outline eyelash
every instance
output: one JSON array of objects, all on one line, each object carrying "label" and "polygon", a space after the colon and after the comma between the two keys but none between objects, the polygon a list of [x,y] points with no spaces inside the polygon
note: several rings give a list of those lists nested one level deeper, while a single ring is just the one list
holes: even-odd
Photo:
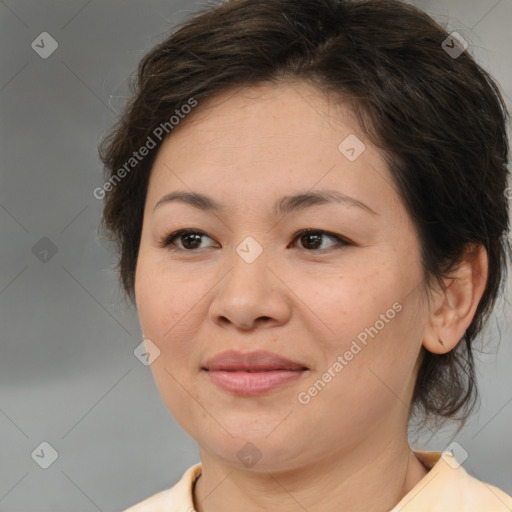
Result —
[{"label": "eyelash", "polygon": [[[192,229],[182,229],[167,235],[158,242],[158,247],[173,251],[179,251],[193,253],[201,251],[203,249],[184,249],[177,247],[172,247],[174,240],[186,235],[193,234],[203,236],[210,238],[207,234],[201,231]],[[310,228],[308,229],[301,230],[294,235],[293,242],[302,236],[310,234],[322,234],[337,240],[338,244],[327,248],[328,249],[311,249],[313,250],[303,249],[308,252],[322,252],[345,246],[355,245],[353,243],[346,239],[324,230]]]}]

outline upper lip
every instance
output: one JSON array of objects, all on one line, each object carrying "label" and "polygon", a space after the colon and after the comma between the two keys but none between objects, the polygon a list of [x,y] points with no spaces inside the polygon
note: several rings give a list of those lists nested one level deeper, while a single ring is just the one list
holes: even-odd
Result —
[{"label": "upper lip", "polygon": [[210,371],[217,371],[221,370],[230,371],[238,370],[247,371],[294,370],[307,370],[308,368],[303,364],[288,359],[277,354],[261,350],[243,353],[233,350],[229,350],[216,355],[208,360],[202,368]]}]

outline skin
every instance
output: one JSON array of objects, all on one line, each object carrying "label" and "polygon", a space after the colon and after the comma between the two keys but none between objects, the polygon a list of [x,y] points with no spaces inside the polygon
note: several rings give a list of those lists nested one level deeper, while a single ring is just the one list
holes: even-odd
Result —
[{"label": "skin", "polygon": [[[368,141],[348,107],[333,101],[302,81],[228,91],[200,106],[167,137],[154,162],[147,194],[135,284],[137,306],[143,337],[151,340],[161,352],[150,367],[163,400],[178,423],[199,445],[203,471],[194,490],[195,507],[201,512],[246,510],[314,511],[388,511],[428,472],[410,450],[407,437],[407,418],[422,347],[437,353],[451,351],[469,325],[485,287],[487,260],[484,248],[475,248],[441,290],[425,290],[416,231],[392,183],[391,176],[379,150]],[[309,369],[300,378],[260,396],[243,398],[217,388],[201,368],[208,358],[229,349],[244,351],[265,349],[306,365]],[[397,302],[403,307],[308,404],[299,403],[298,394],[308,390],[351,345],[356,336],[374,323]],[[338,203],[327,203],[273,217],[272,206],[283,196],[332,188],[362,202],[376,213]],[[222,212],[203,211],[183,202],[170,202],[153,209],[164,195],[178,190],[201,192],[226,205]],[[196,246],[181,237],[166,249],[158,243],[172,232],[186,227],[206,233]],[[357,159],[351,162],[337,147],[349,134],[355,134],[367,147]],[[248,235],[254,238],[264,251],[249,264],[235,250]],[[249,441],[262,457],[251,468],[240,461],[236,453]],[[296,234],[309,227],[347,238],[348,245],[323,234],[317,242]]]}]

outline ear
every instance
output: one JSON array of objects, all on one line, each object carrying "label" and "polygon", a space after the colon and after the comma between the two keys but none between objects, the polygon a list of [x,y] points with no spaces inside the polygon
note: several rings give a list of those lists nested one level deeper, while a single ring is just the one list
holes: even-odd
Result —
[{"label": "ear", "polygon": [[441,354],[446,353],[455,348],[458,343],[471,323],[480,300],[484,292],[488,275],[488,259],[487,252],[484,246],[480,244],[469,244],[460,263],[444,281],[443,290],[432,292],[431,311],[429,321],[423,339],[423,346],[432,353]]}]

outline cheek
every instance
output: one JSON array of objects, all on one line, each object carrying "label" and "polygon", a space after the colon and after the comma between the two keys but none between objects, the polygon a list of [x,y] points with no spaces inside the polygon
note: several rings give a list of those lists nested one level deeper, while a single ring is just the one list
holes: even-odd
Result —
[{"label": "cheek", "polygon": [[163,341],[168,337],[172,337],[174,328],[186,317],[193,304],[194,298],[199,293],[194,287],[194,281],[186,280],[178,273],[165,268],[160,262],[142,252],[139,256],[136,274],[135,285],[137,309],[144,335],[148,336],[153,335]]},{"label": "cheek", "polygon": [[[422,324],[417,317],[413,297],[409,296],[403,301],[392,301],[398,294],[382,295],[382,300],[373,304],[371,308],[365,309],[365,317],[354,332],[349,316],[344,323],[340,319],[340,328],[345,326],[348,336],[340,336],[335,347],[332,343],[329,349],[328,366],[332,368],[334,363],[338,362],[335,383],[330,390],[331,396],[326,401],[339,404],[355,421],[357,417],[362,421],[368,415],[377,418],[388,409],[395,407],[400,408],[409,401],[409,394],[414,383],[414,368],[421,346],[421,334]],[[366,403],[364,409],[359,406]]]},{"label": "cheek", "polygon": [[311,319],[312,335],[317,341],[317,348],[321,354],[317,370],[320,375],[331,368],[331,372],[344,377],[336,380],[361,384],[357,389],[375,391],[374,385],[380,386],[371,371],[399,387],[402,380],[407,379],[416,358],[419,345],[416,341],[418,329],[415,302],[416,296],[406,284],[412,281],[412,276],[404,276],[396,262],[390,261],[387,265],[383,257],[379,265],[360,262],[360,266],[344,270],[343,275],[335,272],[314,277],[301,276],[292,287],[299,297],[308,297],[302,308]]},{"label": "cheek", "polygon": [[158,347],[159,355],[152,363],[150,367],[155,383],[168,410],[176,418],[186,418],[190,397],[184,390],[189,388],[190,369],[193,346],[187,342],[192,337],[190,323],[194,319],[195,308],[191,309],[193,302],[193,289],[180,282],[179,276],[169,275],[169,271],[163,272],[158,264],[145,254],[141,253],[138,260],[135,284],[138,317],[144,337],[149,339]]},{"label": "cheek", "polygon": [[[383,264],[377,267],[360,262],[360,264],[344,265],[342,269],[334,269],[313,275],[298,275],[294,279],[290,276],[291,287],[300,300],[296,306],[303,310],[325,334],[324,341],[336,349],[341,349],[352,341],[359,334],[379,320],[379,315],[387,311],[400,295],[394,271]],[[390,315],[395,312],[391,310]]]},{"label": "cheek", "polygon": [[[197,337],[198,330],[205,321],[208,292],[214,283],[204,279],[198,279],[176,268],[168,268],[159,261],[155,261],[142,253],[138,263],[135,283],[138,315],[143,335],[154,343],[160,351],[160,356],[151,366],[156,380],[170,379],[168,372],[179,378],[180,382],[188,379],[199,363],[194,341]],[[172,381],[167,384],[172,387]]]}]

